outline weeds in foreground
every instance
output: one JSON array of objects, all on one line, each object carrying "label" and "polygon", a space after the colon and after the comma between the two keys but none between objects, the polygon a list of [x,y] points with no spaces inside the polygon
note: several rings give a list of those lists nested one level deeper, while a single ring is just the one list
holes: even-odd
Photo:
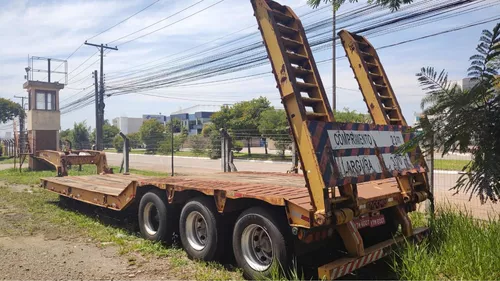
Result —
[{"label": "weeds in foreground", "polygon": [[279,264],[273,263],[273,264],[270,269],[270,276],[269,276],[263,279],[267,280],[275,280],[286,281],[284,280],[296,281],[305,280],[305,278],[304,274],[299,271],[298,266],[296,259],[294,259],[290,268],[286,269],[285,269]]},{"label": "weeds in foreground", "polygon": [[431,236],[419,244],[407,243],[396,252],[392,260],[392,266],[394,270],[402,280],[426,280],[445,279],[480,280],[500,280],[500,243],[498,243],[500,235],[500,217],[492,217],[488,221],[478,220],[472,217],[471,213],[446,205],[438,208],[436,217],[431,224]]}]

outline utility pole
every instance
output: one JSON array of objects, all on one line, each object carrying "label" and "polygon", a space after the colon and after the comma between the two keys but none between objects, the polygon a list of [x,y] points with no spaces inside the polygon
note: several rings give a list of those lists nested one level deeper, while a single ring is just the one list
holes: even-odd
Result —
[{"label": "utility pole", "polygon": [[102,126],[100,122],[101,121],[99,105],[99,100],[98,79],[98,74],[96,69],[93,73],[94,82],[95,90],[95,110],[96,126],[95,145],[95,149],[99,151],[99,147],[101,147],[102,133]]},{"label": "utility pole", "polygon": [[[99,127],[102,133],[102,127],[104,123],[104,110],[105,106],[104,101],[104,92],[105,94],[104,81],[103,61],[104,53],[104,49],[117,50],[119,49],[116,47],[110,47],[104,44],[94,44],[86,42],[85,41],[85,45],[93,46],[99,48],[100,48],[100,88],[98,101],[99,121]],[[99,138],[96,136],[96,150],[103,150],[103,143],[102,134],[101,134]],[[96,128],[96,135],[97,133],[98,129]]]},{"label": "utility pole", "polygon": [[23,110],[19,116],[20,129],[19,136],[20,154],[22,154],[25,147],[25,136],[24,132],[25,130],[25,118],[24,105],[24,101],[26,97],[22,96],[14,96],[14,98],[20,98],[21,100],[21,106]]},{"label": "utility pole", "polygon": [[336,35],[336,1],[334,0],[332,1],[333,13],[333,33],[332,60],[332,109],[335,113],[336,107]]}]

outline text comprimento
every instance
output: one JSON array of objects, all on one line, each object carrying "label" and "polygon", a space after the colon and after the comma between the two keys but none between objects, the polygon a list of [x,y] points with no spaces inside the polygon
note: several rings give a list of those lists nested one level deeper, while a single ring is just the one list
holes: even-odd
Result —
[{"label": "text comprimento", "polygon": [[375,142],[372,136],[370,131],[343,130],[329,130],[328,132],[333,151],[334,150],[343,149],[366,148],[375,148]]},{"label": "text comprimento", "polygon": [[393,146],[398,147],[405,143],[401,131],[368,131],[346,130],[329,130],[328,133],[330,139],[331,145],[333,150],[348,149],[370,148],[381,147],[389,147]]}]

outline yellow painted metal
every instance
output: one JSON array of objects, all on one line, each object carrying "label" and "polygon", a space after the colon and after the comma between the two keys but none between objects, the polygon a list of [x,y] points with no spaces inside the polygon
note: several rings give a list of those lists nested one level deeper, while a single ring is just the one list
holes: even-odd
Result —
[{"label": "yellow painted metal", "polygon": [[293,227],[293,226],[305,228],[309,228],[312,226],[311,221],[311,215],[308,210],[304,208],[290,202],[287,202],[286,206],[286,210],[289,223],[289,225]]},{"label": "yellow painted metal", "polygon": [[391,85],[388,79],[384,69],[374,48],[364,37],[350,33],[345,30],[343,30],[338,33],[340,37],[356,79],[365,99],[365,102],[375,124],[390,125],[407,125],[402,113]]},{"label": "yellow painted metal", "polygon": [[289,7],[281,5],[273,1],[259,0],[251,0],[259,26],[272,66],[273,70],[292,131],[299,155],[315,214],[315,224],[323,224],[331,214],[328,199],[326,186],[323,180],[307,124],[307,120],[319,120],[327,122],[334,122],[334,117],[329,104],[301,22]]},{"label": "yellow painted metal", "polygon": [[337,230],[343,241],[346,249],[350,256],[357,257],[363,256],[365,251],[364,246],[363,240],[353,221],[348,221],[350,222],[337,226]]},{"label": "yellow painted metal", "polygon": [[[369,111],[375,124],[380,125],[398,125],[407,126],[407,123],[403,115],[395,94],[375,49],[364,37],[343,30],[339,32],[342,43],[354,74],[364,98]],[[426,173],[420,173],[396,177],[405,203],[416,202],[420,202],[423,197],[428,198],[423,194],[429,194],[428,180]],[[406,216],[406,211],[402,209],[398,209],[401,222],[408,225],[402,225],[406,231],[405,236],[411,235],[412,228],[410,220],[402,217]],[[426,168],[425,160],[421,157],[420,164]]]}]

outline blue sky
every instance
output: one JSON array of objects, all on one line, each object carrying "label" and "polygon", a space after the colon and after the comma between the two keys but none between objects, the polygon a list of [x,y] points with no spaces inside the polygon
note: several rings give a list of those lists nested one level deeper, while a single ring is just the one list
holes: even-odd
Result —
[{"label": "blue sky", "polygon": [[[150,4],[154,0],[134,1],[4,1],[0,2],[0,42],[3,46],[0,50],[0,97],[9,98],[24,93],[22,87],[28,55],[65,59],[84,41]],[[113,78],[135,66],[185,50],[248,27],[244,30],[221,40],[206,44],[207,47],[218,45],[227,40],[257,31],[250,2],[246,0],[226,0],[186,20],[171,24],[188,15],[218,2],[220,0],[204,0],[194,7],[137,34],[117,42],[119,50],[105,55],[105,71],[108,85],[112,85]],[[382,61],[407,120],[412,124],[414,113],[420,111],[420,100],[424,94],[419,88],[415,75],[422,66],[433,66],[439,69],[445,68],[453,80],[465,77],[469,56],[475,53],[475,49],[481,30],[493,28],[495,22],[378,51]],[[167,114],[173,111],[199,104],[220,104],[247,100],[261,95],[269,98],[276,107],[280,108],[279,95],[268,63],[261,67],[220,76],[201,81],[219,80],[268,71],[269,75],[232,83],[170,88],[153,91],[157,94],[194,100],[167,99],[133,94],[114,97],[106,100],[106,119],[122,116],[140,117],[144,114]],[[500,0],[485,0],[496,4],[487,9],[421,26],[369,39],[375,47],[385,45],[451,28],[495,16],[500,14]],[[200,0],[161,0],[150,8],[112,29],[90,40],[94,43],[107,43],[153,23]],[[74,69],[97,50],[91,46],[82,46],[69,60],[70,82],[61,93],[63,103],[81,96],[93,88],[91,73],[99,64],[89,65],[99,58],[94,57],[78,69]],[[360,92],[344,89],[358,89],[346,59],[337,60],[337,82],[338,108],[346,107],[362,112],[367,111]],[[90,126],[94,126],[94,105],[62,115],[62,129],[71,127],[74,122],[86,121]],[[329,89],[332,84],[332,63],[318,65],[325,88]],[[303,0],[282,0],[281,3],[293,7],[299,16],[311,10]],[[173,25],[120,47],[121,42],[169,24]],[[314,53],[316,61],[331,58],[332,49]],[[338,13],[366,3],[361,0],[359,4],[345,4]],[[332,12],[324,10],[317,17],[325,17]],[[337,56],[344,55],[344,49],[337,47]],[[90,67],[78,75],[86,66]]]}]

